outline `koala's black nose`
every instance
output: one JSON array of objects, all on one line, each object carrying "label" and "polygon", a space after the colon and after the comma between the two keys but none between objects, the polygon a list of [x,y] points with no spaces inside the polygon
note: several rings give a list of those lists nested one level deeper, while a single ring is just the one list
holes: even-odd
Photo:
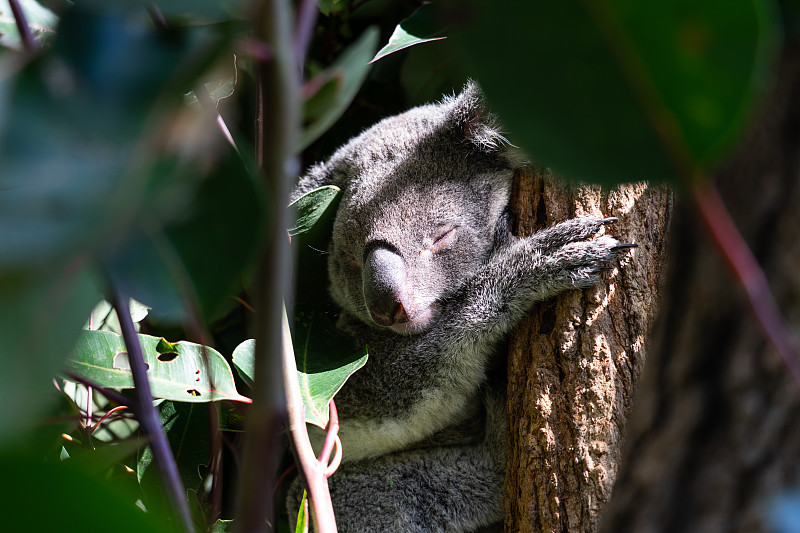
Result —
[{"label": "koala's black nose", "polygon": [[378,245],[367,252],[364,262],[363,279],[363,289],[367,306],[374,321],[378,324],[384,326],[390,326],[395,323],[401,323],[409,321],[401,297],[406,277],[405,265],[401,256],[391,248],[387,246]]}]

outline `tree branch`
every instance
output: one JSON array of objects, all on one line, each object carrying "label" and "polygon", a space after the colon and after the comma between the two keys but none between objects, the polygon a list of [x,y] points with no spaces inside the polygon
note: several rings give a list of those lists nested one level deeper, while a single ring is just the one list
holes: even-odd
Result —
[{"label": "tree branch", "polygon": [[16,26],[20,35],[21,41],[25,50],[29,52],[33,52],[38,48],[29,27],[27,20],[18,0],[8,0],[12,13],[14,17]]},{"label": "tree branch", "polygon": [[274,522],[273,489],[280,433],[286,411],[281,374],[281,322],[283,301],[291,297],[291,274],[286,228],[290,227],[290,213],[287,208],[289,185],[298,173],[295,142],[299,128],[298,79],[295,54],[290,33],[292,27],[289,2],[285,0],[254,0],[255,37],[273,52],[267,61],[256,58],[257,96],[257,111],[255,136],[257,160],[266,180],[272,218],[267,226],[255,283],[254,301],[256,312],[254,328],[256,341],[253,400],[247,415],[247,428],[242,462],[248,465],[240,479],[236,528],[243,532],[259,532],[265,529],[266,522]]},{"label": "tree branch", "polygon": [[[337,531],[326,475],[328,457],[333,444],[326,445],[318,461],[310,442],[307,431],[302,400],[297,375],[297,370],[288,319],[284,311],[282,322],[283,350],[283,371],[286,393],[289,428],[289,432],[298,465],[298,469],[308,491],[313,522],[317,533],[333,533]],[[334,425],[338,431],[338,418],[333,411],[328,435],[335,434],[332,430]]]},{"label": "tree branch", "polygon": [[150,445],[167,493],[185,531],[192,532],[194,528],[184,489],[178,471],[176,463],[161,423],[161,419],[152,401],[152,395],[147,375],[147,370],[136,330],[130,315],[127,298],[112,284],[112,304],[117,313],[133,377],[135,392],[134,409],[141,427],[150,440]]}]

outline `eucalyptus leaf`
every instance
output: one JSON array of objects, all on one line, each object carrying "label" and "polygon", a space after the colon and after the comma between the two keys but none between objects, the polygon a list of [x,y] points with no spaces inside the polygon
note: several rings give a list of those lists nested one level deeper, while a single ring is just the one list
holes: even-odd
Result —
[{"label": "eucalyptus leaf", "polygon": [[[360,349],[354,347],[351,340],[336,330],[321,313],[306,310],[305,306],[296,306],[294,324],[292,335],[297,366],[297,375],[304,405],[306,422],[325,428],[329,418],[329,402],[341,388],[349,377],[366,363],[368,357],[366,348]],[[253,383],[255,341],[251,339],[240,344],[234,352],[234,365],[248,383]]]},{"label": "eucalyptus leaf", "polygon": [[419,8],[409,17],[396,26],[386,45],[379,50],[371,62],[374,62],[392,53],[419,44],[447,38],[442,35],[443,30],[439,22],[433,15],[433,11],[430,5],[424,5]]},{"label": "eucalyptus leaf", "polygon": [[612,183],[645,179],[670,180],[712,167],[739,136],[774,63],[778,30],[775,2],[768,0],[674,0],[652,4],[628,0],[604,2],[566,1],[545,3],[499,3],[488,0],[458,2],[459,9],[471,13],[471,26],[450,40],[453,53],[462,58],[482,86],[494,111],[498,113],[511,142],[521,146],[539,165],[548,166],[571,178]]},{"label": "eucalyptus leaf", "polygon": [[232,356],[233,365],[243,380],[249,387],[253,388],[254,383],[253,378],[254,374],[255,356],[255,339],[247,339],[238,345],[234,350]]},{"label": "eucalyptus leaf", "polygon": [[[92,530],[112,530],[116,533],[177,533],[177,527],[161,516],[143,512],[135,504],[138,494],[134,487],[119,476],[98,476],[74,467],[70,458],[64,461],[42,461],[41,457],[22,453],[13,455],[7,454],[0,456],[0,469],[3,473],[3,482],[0,486],[0,499],[4,513],[2,530],[12,532],[36,532],[55,531],[72,532]],[[90,513],[88,520],[98,526],[87,525],[87,508]]]},{"label": "eucalyptus leaf", "polygon": [[[159,353],[158,348],[162,338],[139,334],[139,339],[148,369],[148,377],[154,397],[184,402],[204,402],[226,400],[246,402],[251,401],[237,392],[230,368],[221,354],[212,348],[183,341],[171,344],[174,352]],[[100,385],[112,388],[130,388],[134,386],[126,347],[122,336],[109,332],[84,330],[71,356],[66,362],[65,369],[91,380]]]},{"label": "eucalyptus leaf", "polygon": [[295,533],[306,533],[309,529],[308,518],[306,514],[306,505],[308,496],[306,490],[304,490],[299,506],[297,513],[297,518],[296,522]]},{"label": "eucalyptus leaf", "polygon": [[[356,42],[349,46],[332,66],[320,73],[306,83],[306,88],[317,88],[311,94],[306,96],[306,106],[311,106],[318,110],[318,114],[310,115],[306,113],[299,145],[300,150],[304,149],[331,127],[344,112],[351,102],[360,88],[370,69],[370,60],[377,46],[379,31],[374,27],[369,27]],[[324,93],[325,105],[314,105],[313,98],[321,88],[327,91],[334,91]],[[336,80],[335,84],[330,82]]]},{"label": "eucalyptus leaf", "polygon": [[100,295],[97,286],[96,273],[85,262],[75,261],[64,265],[54,265],[52,270],[20,272],[0,271],[0,362],[3,370],[0,374],[0,444],[18,435],[20,431],[34,424],[38,415],[53,401],[52,377],[59,372],[66,356],[76,341],[82,324]]},{"label": "eucalyptus leaf", "polygon": [[[188,489],[199,489],[203,481],[199,469],[203,465],[209,465],[211,456],[211,440],[209,432],[210,422],[208,406],[182,402],[164,401],[158,407],[161,418],[161,422],[167,435],[184,487]],[[138,458],[136,472],[140,482],[149,474],[153,456],[151,446],[143,448]],[[159,474],[153,474],[157,478]]]},{"label": "eucalyptus leaf", "polygon": [[366,364],[368,356],[367,347],[358,348],[353,345],[352,340],[336,330],[322,313],[295,305],[294,327],[292,334],[301,392],[305,406],[305,420],[322,428],[326,427],[329,417],[329,403],[351,375]]},{"label": "eucalyptus leaf", "polygon": [[338,187],[331,185],[327,185],[314,190],[302,196],[293,202],[289,207],[295,207],[297,213],[295,225],[288,230],[289,235],[293,237],[306,232],[314,226],[324,214],[326,210],[333,202],[340,191]]}]

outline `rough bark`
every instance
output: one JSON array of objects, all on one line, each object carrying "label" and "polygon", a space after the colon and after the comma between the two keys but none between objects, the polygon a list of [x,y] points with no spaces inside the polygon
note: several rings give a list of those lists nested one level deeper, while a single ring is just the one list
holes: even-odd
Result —
[{"label": "rough bark", "polygon": [[607,190],[591,186],[568,186],[553,179],[547,171],[525,170],[517,175],[513,197],[518,234],[524,234],[579,215],[618,216],[619,222],[605,228],[621,241],[637,243],[640,247],[620,258],[596,288],[568,293],[537,306],[510,339],[508,401],[509,438],[505,504],[507,532],[590,532],[598,529],[599,514],[608,498],[616,475],[624,430],[645,357],[645,346],[658,302],[658,289],[666,254],[666,236],[672,205],[672,195],[666,187],[638,183]]},{"label": "rough bark", "polygon": [[[665,283],[663,302],[640,391],[632,417],[620,475],[603,521],[603,532],[753,532],[777,530],[768,526],[771,503],[784,491],[800,483],[800,388],[754,323],[740,287],[702,230],[694,212],[685,205],[675,217],[672,265]],[[763,267],[791,331],[800,332],[800,96],[800,50],[796,46],[785,54],[779,80],[758,125],[733,159],[718,172],[715,181],[733,217]]]}]

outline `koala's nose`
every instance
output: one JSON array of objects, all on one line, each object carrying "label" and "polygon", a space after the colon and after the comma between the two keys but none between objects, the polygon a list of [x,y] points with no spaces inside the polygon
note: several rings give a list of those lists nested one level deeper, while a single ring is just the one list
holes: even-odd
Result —
[{"label": "koala's nose", "polygon": [[408,322],[408,317],[401,298],[406,277],[405,265],[401,256],[389,247],[377,246],[365,256],[363,275],[363,286],[365,299],[372,318],[378,324],[384,326],[390,326],[395,323]]}]

